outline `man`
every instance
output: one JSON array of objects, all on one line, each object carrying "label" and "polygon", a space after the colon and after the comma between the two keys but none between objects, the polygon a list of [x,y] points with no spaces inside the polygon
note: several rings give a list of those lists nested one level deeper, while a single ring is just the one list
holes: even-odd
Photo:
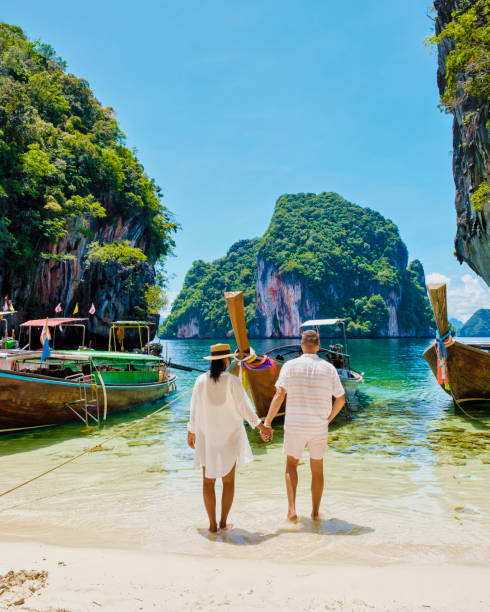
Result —
[{"label": "man", "polygon": [[[345,404],[345,393],[335,367],[317,355],[320,346],[318,333],[312,330],[303,333],[301,343],[303,355],[284,364],[276,384],[276,392],[269,409],[264,425],[269,429],[287,393],[287,401],[284,428],[284,452],[287,456],[285,479],[288,499],[288,519],[294,522],[297,518],[295,506],[298,477],[297,466],[306,444],[309,448],[312,477],[311,487],[312,497],[312,520],[319,520],[319,511],[324,485],[323,458],[327,448],[328,425],[336,416]],[[336,398],[332,406],[332,395]]]}]

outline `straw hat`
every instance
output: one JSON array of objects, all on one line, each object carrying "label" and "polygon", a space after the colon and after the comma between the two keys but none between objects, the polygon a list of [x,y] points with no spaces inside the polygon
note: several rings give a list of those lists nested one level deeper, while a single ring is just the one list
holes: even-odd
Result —
[{"label": "straw hat", "polygon": [[209,360],[213,360],[222,359],[228,357],[233,357],[233,353],[231,353],[231,349],[229,344],[224,344],[221,343],[210,346],[210,355],[203,358]]}]

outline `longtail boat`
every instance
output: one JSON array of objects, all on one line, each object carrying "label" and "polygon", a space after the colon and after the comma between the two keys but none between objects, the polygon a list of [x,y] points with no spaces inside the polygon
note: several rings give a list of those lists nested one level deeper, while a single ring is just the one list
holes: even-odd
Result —
[{"label": "longtail boat", "polygon": [[471,404],[490,404],[490,343],[474,343],[468,344],[456,341],[452,338],[447,313],[447,301],[446,284],[442,283],[427,284],[429,296],[434,314],[437,330],[436,340],[423,354],[441,388],[452,397],[456,406],[460,407]]},{"label": "longtail boat", "polygon": [[[106,419],[108,415],[159,400],[176,388],[176,376],[171,374],[164,359],[145,353],[134,353],[83,349],[70,351],[52,351],[49,357],[43,360],[41,351],[25,350],[0,351],[0,432],[57,425],[79,420],[86,424],[97,423]],[[70,321],[55,318],[47,323],[54,328],[70,325]],[[30,329],[37,327],[40,321],[34,321],[23,324]]]},{"label": "longtail boat", "polygon": [[[250,391],[258,415],[261,419],[266,416],[272,399],[275,393],[275,384],[282,366],[287,360],[297,357],[301,354],[301,348],[299,344],[289,345],[281,347],[262,355],[257,354],[250,346],[246,327],[243,292],[226,292],[225,297],[237,345],[237,354],[230,371],[234,374],[241,377],[245,387]],[[353,394],[362,380],[362,375],[350,369],[350,357],[341,351],[342,346],[338,345],[328,349],[320,348],[319,356],[330,362],[338,369],[342,383],[347,394]],[[304,326],[334,321],[338,323],[341,319],[304,322]],[[285,402],[280,408],[279,415],[284,414]]]}]

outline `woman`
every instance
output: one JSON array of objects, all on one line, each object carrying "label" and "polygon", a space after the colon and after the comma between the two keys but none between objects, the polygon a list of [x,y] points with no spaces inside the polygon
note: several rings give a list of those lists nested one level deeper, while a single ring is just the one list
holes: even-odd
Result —
[{"label": "woman", "polygon": [[194,466],[203,468],[203,497],[210,524],[209,530],[217,533],[215,482],[217,478],[222,478],[223,488],[219,529],[227,529],[227,518],[233,501],[236,463],[240,466],[252,461],[253,457],[243,422],[244,418],[252,428],[258,427],[262,437],[266,442],[270,437],[270,430],[263,425],[254,410],[251,403],[238,378],[226,371],[230,364],[232,355],[228,344],[216,344],[211,347],[209,356],[204,358],[211,361],[210,371],[199,376],[195,383],[192,396],[190,420],[188,424],[188,445],[195,450]]}]

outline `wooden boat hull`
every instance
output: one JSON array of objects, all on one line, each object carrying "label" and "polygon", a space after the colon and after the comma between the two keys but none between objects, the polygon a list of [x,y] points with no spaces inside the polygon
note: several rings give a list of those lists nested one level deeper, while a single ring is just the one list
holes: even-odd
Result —
[{"label": "wooden boat hull", "polygon": [[[488,351],[452,340],[449,334],[449,325],[447,313],[446,283],[429,283],[427,287],[439,336],[445,343],[447,354],[445,365],[448,380],[441,386],[445,392],[452,396],[457,405],[461,405],[473,403],[485,403],[490,402],[490,355]],[[436,342],[423,353],[423,357],[428,363],[436,379],[438,378],[438,360]]]},{"label": "wooden boat hull", "polygon": [[[92,394],[92,383],[82,384],[52,377],[0,370],[0,432],[62,424],[77,421],[77,417],[68,405],[75,405],[80,398],[80,389],[85,389],[88,395]],[[161,399],[170,392],[175,384],[175,376],[165,381],[134,385],[106,385],[107,414],[112,414]],[[100,385],[96,391],[101,416],[103,411],[104,399]]]},{"label": "wooden boat hull", "polygon": [[[255,406],[256,412],[260,419],[266,417],[273,397],[276,391],[275,384],[278,378],[284,357],[275,359],[268,354],[275,351],[270,351],[265,355],[271,359],[272,365],[264,369],[242,366],[241,368],[236,361],[230,371],[234,374],[241,377],[249,391]],[[238,356],[242,359],[251,354],[246,327],[244,305],[242,292],[226,292],[225,297],[233,329],[238,347]],[[341,376],[341,381],[348,396],[352,396],[357,390],[359,385],[363,380],[361,375],[351,370],[353,377]],[[299,345],[289,345],[275,349],[297,350],[298,357],[301,349]],[[283,416],[286,408],[286,399],[285,397],[277,416]],[[330,352],[325,349],[320,349],[325,353]]]},{"label": "wooden boat hull", "polygon": [[[464,404],[490,402],[490,353],[459,342],[455,342],[447,348],[447,360],[446,364],[449,381],[448,389],[444,385],[440,385],[443,390],[454,398],[458,402]],[[423,352],[423,357],[429,365],[437,380],[437,356],[435,343]]]}]

